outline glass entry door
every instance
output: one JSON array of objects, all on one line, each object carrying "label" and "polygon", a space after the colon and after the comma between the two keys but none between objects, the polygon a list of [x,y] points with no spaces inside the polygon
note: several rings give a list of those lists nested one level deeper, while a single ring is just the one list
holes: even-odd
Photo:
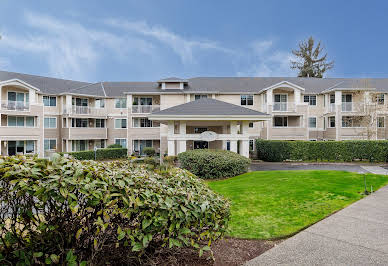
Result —
[{"label": "glass entry door", "polygon": [[11,156],[19,154],[24,154],[24,141],[8,141],[8,155]]},{"label": "glass entry door", "polygon": [[210,144],[206,141],[194,141],[194,149],[208,149],[208,144]]}]

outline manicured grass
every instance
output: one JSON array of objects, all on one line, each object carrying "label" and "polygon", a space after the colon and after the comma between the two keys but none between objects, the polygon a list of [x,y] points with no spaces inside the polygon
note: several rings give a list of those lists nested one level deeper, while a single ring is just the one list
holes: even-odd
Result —
[{"label": "manicured grass", "polygon": [[[291,235],[356,201],[363,197],[362,193],[364,189],[364,178],[362,174],[338,171],[321,171],[314,170],[310,171],[261,171],[248,173],[228,179],[208,182],[210,188],[231,200],[231,218],[229,235],[233,237],[246,238],[267,239],[285,237]],[[374,191],[388,183],[388,176],[367,174],[367,185],[369,190],[372,184]]]}]

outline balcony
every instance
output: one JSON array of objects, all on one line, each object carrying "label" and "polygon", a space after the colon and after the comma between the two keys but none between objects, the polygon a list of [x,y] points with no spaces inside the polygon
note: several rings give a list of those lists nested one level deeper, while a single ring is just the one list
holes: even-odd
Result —
[{"label": "balcony", "polygon": [[37,137],[41,136],[43,130],[37,127],[21,127],[1,126],[0,129],[0,136],[11,136],[15,138],[16,139],[19,137],[23,137],[25,138],[26,136],[33,137]]},{"label": "balcony", "polygon": [[68,137],[68,139],[107,139],[107,128],[96,128],[92,127],[80,128],[74,127],[72,128],[64,128],[62,132],[64,136]]},{"label": "balcony", "polygon": [[1,110],[12,111],[29,111],[30,109],[30,104],[22,101],[15,101],[3,100],[5,101],[1,101]]},{"label": "balcony", "polygon": [[68,115],[76,115],[95,116],[106,116],[107,114],[107,112],[105,108],[99,108],[84,106],[73,106],[70,108],[65,107],[63,111],[63,114]]},{"label": "balcony", "polygon": [[365,108],[365,104],[362,102],[342,102],[342,112],[364,112]]},{"label": "balcony", "polygon": [[158,111],[160,111],[160,106],[158,105],[133,105],[132,104],[131,109],[132,114],[146,114]]},{"label": "balcony", "polygon": [[275,112],[295,112],[296,110],[296,106],[294,102],[274,102],[273,105],[272,110]]}]

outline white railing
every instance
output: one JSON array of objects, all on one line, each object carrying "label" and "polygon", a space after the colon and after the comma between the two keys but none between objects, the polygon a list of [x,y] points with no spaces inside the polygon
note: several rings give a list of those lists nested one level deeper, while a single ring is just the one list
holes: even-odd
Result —
[{"label": "white railing", "polygon": [[352,112],[353,110],[353,102],[342,102],[342,112]]},{"label": "white railing", "polygon": [[131,109],[132,113],[140,113],[138,114],[150,113],[155,112],[160,110],[160,106],[158,105],[132,105]]},{"label": "white railing", "polygon": [[22,101],[14,101],[5,100],[1,101],[1,107],[0,109],[4,110],[19,111],[29,111],[30,107],[29,103],[26,103]]},{"label": "white railing", "polygon": [[106,116],[107,114],[107,112],[105,108],[97,108],[85,106],[73,106],[70,108],[65,107],[63,113],[69,115],[87,115],[102,116]]},{"label": "white railing", "polygon": [[329,106],[329,112],[335,112],[336,111],[335,107],[335,103],[330,103]]},{"label": "white railing", "polygon": [[293,102],[275,102],[274,101],[272,110],[276,112],[286,112],[295,111],[295,103]]}]

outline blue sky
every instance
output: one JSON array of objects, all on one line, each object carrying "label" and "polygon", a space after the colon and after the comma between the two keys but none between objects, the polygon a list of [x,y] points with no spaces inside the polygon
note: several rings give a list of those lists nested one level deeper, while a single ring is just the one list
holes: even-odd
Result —
[{"label": "blue sky", "polygon": [[0,0],[0,69],[4,70],[86,81],[153,81],[170,76],[187,77],[208,76],[295,76],[296,72],[290,69],[291,50],[297,47],[298,42],[311,35],[322,42],[331,59],[335,60],[335,68],[327,73],[326,77],[388,77],[388,21],[386,1],[285,1],[238,1],[172,0],[104,1],[64,1],[24,1]]}]

